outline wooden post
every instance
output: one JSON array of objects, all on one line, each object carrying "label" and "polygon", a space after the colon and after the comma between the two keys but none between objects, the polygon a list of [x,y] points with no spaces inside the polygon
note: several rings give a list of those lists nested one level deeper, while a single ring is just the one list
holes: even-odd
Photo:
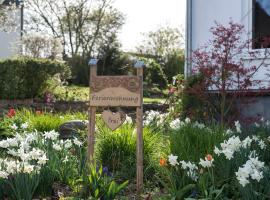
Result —
[{"label": "wooden post", "polygon": [[137,192],[138,196],[142,191],[143,187],[143,69],[144,63],[140,61],[138,61],[135,65],[135,66],[137,69],[137,76],[141,78],[141,83],[140,92],[141,98],[140,107],[137,107],[136,110],[136,114],[137,134],[137,144],[136,149],[137,167],[137,171],[136,169],[137,175],[137,179],[136,177],[137,183]]},{"label": "wooden post", "polygon": [[[95,129],[96,111],[96,107],[90,106],[89,112],[88,115],[89,120],[88,135],[88,142],[87,155],[88,161],[92,162],[93,160],[94,153],[95,137]],[[96,59],[91,59],[89,62],[90,69],[89,84],[91,87],[91,81],[93,76],[97,76],[97,64],[98,60]],[[89,87],[89,98],[90,96],[91,90]]]}]

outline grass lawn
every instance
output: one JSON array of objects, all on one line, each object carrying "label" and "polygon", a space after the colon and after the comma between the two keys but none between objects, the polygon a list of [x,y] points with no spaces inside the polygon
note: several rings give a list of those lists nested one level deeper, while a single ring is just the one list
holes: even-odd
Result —
[{"label": "grass lawn", "polygon": [[[53,93],[57,100],[74,101],[88,101],[89,99],[89,87],[80,86],[70,85],[72,86],[68,86],[62,87],[64,86],[59,86],[54,89]],[[164,98],[145,98],[143,99],[144,103],[159,103],[161,104],[165,102],[167,100]]]}]

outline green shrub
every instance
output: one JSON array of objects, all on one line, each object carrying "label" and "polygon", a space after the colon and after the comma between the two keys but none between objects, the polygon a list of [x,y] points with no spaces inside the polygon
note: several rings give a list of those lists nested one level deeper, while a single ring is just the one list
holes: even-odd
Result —
[{"label": "green shrub", "polygon": [[168,83],[166,75],[165,75],[163,70],[160,64],[158,63],[153,59],[150,59],[140,58],[145,62],[146,66],[146,67],[144,71],[144,80],[147,84],[148,86],[152,86],[155,84],[159,86],[160,88],[164,88],[166,87]]},{"label": "green shrub", "polygon": [[43,91],[46,86],[46,82],[56,74],[60,74],[60,78],[69,78],[70,74],[70,70],[64,63],[50,60],[46,59],[37,59],[25,57],[19,57],[21,58],[9,59],[0,61],[0,93],[1,99],[19,99],[32,98],[36,97]]},{"label": "green shrub", "polygon": [[[133,126],[126,124],[121,127],[113,132],[105,127],[104,123],[99,123],[99,132],[97,137],[96,150],[96,156],[97,160],[114,172],[118,172],[121,177],[131,179],[136,176],[136,133]],[[150,129],[144,128],[144,178],[149,179],[153,178],[160,157],[166,145],[163,136],[159,133],[153,133]]]}]

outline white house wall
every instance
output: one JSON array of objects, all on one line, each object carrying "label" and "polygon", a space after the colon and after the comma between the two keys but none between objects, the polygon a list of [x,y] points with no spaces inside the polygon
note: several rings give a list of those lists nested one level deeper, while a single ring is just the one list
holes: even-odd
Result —
[{"label": "white house wall", "polygon": [[215,21],[220,23],[225,24],[229,22],[230,18],[234,21],[239,22],[241,19],[241,0],[193,0],[192,7],[192,49],[195,49],[206,43],[210,39],[211,35],[209,29],[213,26]]},{"label": "white house wall", "polygon": [[[234,22],[240,23],[244,25],[246,32],[242,37],[244,41],[245,40],[251,38],[252,26],[252,0],[187,0],[190,7],[191,5],[191,10],[187,9],[187,12],[192,12],[187,14],[187,30],[189,30],[189,35],[187,32],[187,44],[189,43],[187,51],[189,51],[188,55],[190,55],[192,51],[202,46],[208,42],[211,38],[211,34],[209,29],[214,26],[215,21],[222,24],[227,24],[231,20]],[[269,78],[266,75],[266,68],[262,67],[255,78],[264,81]],[[248,57],[246,59],[246,63],[250,63]],[[256,63],[261,63],[261,60],[257,60]],[[189,65],[187,71],[193,66]],[[270,69],[270,64],[268,68]],[[270,63],[270,61],[267,62]]]}]

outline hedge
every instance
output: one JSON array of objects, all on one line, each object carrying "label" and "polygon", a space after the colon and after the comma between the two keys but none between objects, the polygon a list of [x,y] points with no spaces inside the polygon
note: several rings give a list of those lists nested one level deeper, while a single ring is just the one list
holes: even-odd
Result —
[{"label": "hedge", "polygon": [[42,59],[23,57],[19,57],[19,58],[0,60],[0,99],[21,99],[34,98],[38,96],[44,89],[48,80],[57,74],[58,74],[63,78],[69,78],[71,73],[69,67],[65,63],[46,59]]}]

